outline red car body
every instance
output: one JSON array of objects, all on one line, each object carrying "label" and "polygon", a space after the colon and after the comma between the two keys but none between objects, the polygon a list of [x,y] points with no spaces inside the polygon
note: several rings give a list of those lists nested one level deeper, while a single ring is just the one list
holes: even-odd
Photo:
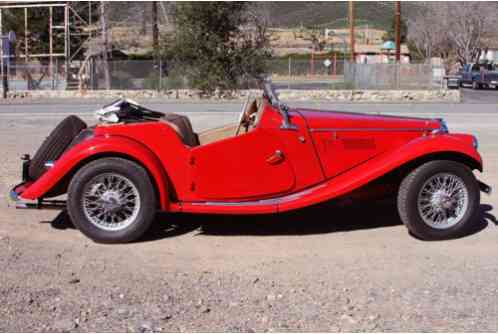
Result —
[{"label": "red car body", "polygon": [[36,181],[22,184],[13,190],[22,200],[41,200],[55,187],[67,181],[80,168],[90,161],[104,157],[125,157],[145,167],[155,186],[160,210],[172,212],[248,214],[281,212],[305,207],[344,196],[386,175],[416,162],[439,158],[461,162],[473,169],[482,170],[482,160],[475,147],[473,135],[449,134],[440,120],[298,109],[290,109],[288,113],[293,128],[282,128],[282,113],[265,99],[260,120],[252,131],[203,145],[191,147],[184,144],[176,131],[164,122],[141,122],[126,124],[98,125],[94,128],[93,135],[69,149]]}]

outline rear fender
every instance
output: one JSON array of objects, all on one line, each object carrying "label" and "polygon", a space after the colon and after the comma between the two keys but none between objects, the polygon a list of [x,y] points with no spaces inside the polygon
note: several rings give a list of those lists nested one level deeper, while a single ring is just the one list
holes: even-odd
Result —
[{"label": "rear fender", "polygon": [[23,199],[33,200],[41,198],[66,177],[74,174],[81,167],[88,162],[102,157],[115,156],[127,157],[141,164],[146,169],[153,179],[159,198],[160,205],[162,210],[168,210],[169,205],[167,176],[161,163],[156,155],[143,145],[129,138],[118,136],[98,136],[76,145],[60,157],[51,168],[25,190],[20,196]]}]

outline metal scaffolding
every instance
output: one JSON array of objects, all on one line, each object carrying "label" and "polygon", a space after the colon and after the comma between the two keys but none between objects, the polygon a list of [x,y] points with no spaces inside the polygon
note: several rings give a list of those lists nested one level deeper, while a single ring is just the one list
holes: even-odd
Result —
[{"label": "metal scaffolding", "polygon": [[[84,41],[92,37],[91,25],[92,5],[92,1],[87,1],[88,5],[88,20],[83,19],[81,15],[72,7],[70,1],[53,1],[31,2],[10,2],[6,1],[0,3],[0,36],[4,36],[4,24],[3,15],[5,11],[15,9],[23,10],[24,14],[24,47],[18,56],[27,63],[33,58],[49,58],[49,63],[50,71],[53,71],[55,61],[59,59],[63,61],[65,65],[66,82],[69,80],[69,70],[71,65],[71,61],[84,50]],[[32,46],[29,41],[30,25],[29,10],[34,8],[46,8],[48,12],[48,29],[49,39],[47,52],[33,53],[30,52]],[[71,55],[71,28],[79,30],[78,35],[84,39],[75,52]],[[54,22],[54,10],[61,7],[64,13],[63,18],[63,22]],[[60,49],[60,45],[56,48],[56,42],[54,36],[59,36],[63,34],[63,52],[57,52],[56,49]],[[5,56],[2,44],[1,53],[2,61]]]}]

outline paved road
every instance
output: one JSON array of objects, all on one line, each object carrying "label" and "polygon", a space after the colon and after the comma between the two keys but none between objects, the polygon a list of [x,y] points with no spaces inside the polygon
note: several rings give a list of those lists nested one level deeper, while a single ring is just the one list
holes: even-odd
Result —
[{"label": "paved road", "polygon": [[470,88],[461,88],[462,94],[462,102],[468,104],[493,104],[498,105],[498,90],[492,89],[488,89],[474,90]]},{"label": "paved road", "polygon": [[[8,187],[19,180],[19,154],[33,151],[60,119],[70,112],[77,112],[92,122],[91,110],[97,105],[74,105],[29,105],[0,107],[0,282],[0,331],[326,331],[497,331],[498,263],[497,194],[482,197],[481,220],[475,234],[456,240],[437,242],[423,242],[411,237],[400,223],[394,207],[386,205],[339,208],[322,207],[278,216],[248,216],[238,217],[195,215],[159,215],[155,227],[142,242],[125,245],[98,245],[83,237],[65,218],[52,211],[17,211],[8,205],[5,195]],[[498,183],[498,114],[493,104],[477,108],[473,105],[335,105],[337,109],[369,112],[388,111],[407,115],[444,116],[452,131],[472,132],[479,138],[486,167],[482,179],[496,187]],[[163,104],[151,106],[159,110],[184,112],[191,116],[196,131],[235,120],[240,108],[238,104]],[[332,107],[325,102],[314,107]]]}]

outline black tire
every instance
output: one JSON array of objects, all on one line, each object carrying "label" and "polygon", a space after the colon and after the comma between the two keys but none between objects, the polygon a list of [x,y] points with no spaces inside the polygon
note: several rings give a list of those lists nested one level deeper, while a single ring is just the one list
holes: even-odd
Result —
[{"label": "black tire", "polygon": [[[102,243],[124,243],[136,240],[142,236],[149,228],[155,216],[157,199],[153,185],[145,169],[136,163],[122,158],[102,158],[89,163],[83,167],[75,174],[70,183],[68,191],[68,201],[67,205],[69,214],[73,223],[81,232],[94,241]],[[139,195],[139,202],[140,206],[134,219],[132,219],[130,224],[118,230],[114,230],[110,231],[100,227],[89,220],[83,207],[83,198],[86,185],[96,177],[106,173],[111,173],[125,178],[133,184],[137,190]]]},{"label": "black tire", "polygon": [[31,160],[29,168],[29,177],[34,180],[37,179],[45,173],[46,169],[44,165],[48,161],[54,161],[58,159],[78,134],[87,127],[86,123],[82,121],[79,117],[72,115],[62,120],[42,143]]},{"label": "black tire", "polygon": [[[466,166],[458,162],[442,160],[427,162],[414,170],[405,177],[400,186],[398,194],[397,202],[399,214],[402,221],[411,233],[417,237],[424,240],[441,240],[461,237],[469,234],[477,226],[480,200],[480,190],[476,179],[471,170]],[[435,175],[440,173],[445,173],[455,175],[462,180],[468,193],[468,203],[467,208],[461,219],[453,225],[446,228],[435,228],[424,222],[418,209],[418,195],[426,181]]]}]

